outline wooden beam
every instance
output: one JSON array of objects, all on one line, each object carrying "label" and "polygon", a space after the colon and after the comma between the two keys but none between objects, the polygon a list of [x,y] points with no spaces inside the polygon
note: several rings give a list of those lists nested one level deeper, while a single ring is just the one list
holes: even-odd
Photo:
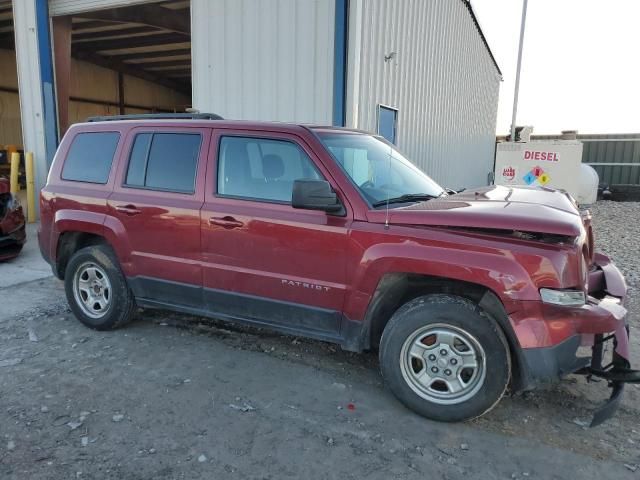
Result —
[{"label": "wooden beam", "polygon": [[83,49],[96,51],[117,50],[122,50],[142,47],[146,47],[190,42],[190,37],[181,34],[169,33],[163,33],[159,34],[149,35],[143,36],[109,40],[93,40],[73,45],[74,49],[77,46]]},{"label": "wooden beam", "polygon": [[72,28],[74,32],[79,31],[91,29],[107,27],[117,25],[121,25],[121,22],[115,22],[117,23],[101,20],[94,21],[78,22],[72,24]]},{"label": "wooden beam", "polygon": [[89,51],[73,50],[73,56],[79,60],[86,61],[93,64],[152,82],[188,95],[190,95],[190,88],[182,83],[172,80],[160,75],[140,69],[131,64],[126,64],[113,58],[107,58]]},{"label": "wooden beam", "polygon": [[15,50],[15,36],[13,31],[11,32],[7,32],[0,34],[0,49]]},{"label": "wooden beam", "polygon": [[77,33],[73,32],[73,42],[79,41],[103,39],[109,39],[110,37],[114,37],[128,35],[133,35],[143,33],[158,32],[157,28],[145,26],[139,26],[137,27],[105,30],[93,32]]},{"label": "wooden beam", "polygon": [[[69,99],[74,102],[93,104],[105,106],[121,107],[119,102],[112,101],[100,99],[96,99],[83,97],[75,97],[73,96]],[[175,110],[167,106],[157,107],[153,106],[133,104],[129,104],[125,103],[124,108],[140,109],[145,110],[165,112],[169,113]]]},{"label": "wooden beam", "polygon": [[18,88],[14,87],[8,87],[0,86],[0,92],[11,93],[19,94],[19,92]]},{"label": "wooden beam", "polygon": [[166,76],[170,78],[187,78],[187,77],[191,78],[192,75],[190,71],[180,72],[176,72],[172,71],[170,72],[166,72]]},{"label": "wooden beam", "polygon": [[187,67],[191,67],[191,59],[185,60],[178,60],[158,61],[154,62],[132,63],[126,63],[129,65],[134,65],[137,67],[146,69],[151,68],[156,68]]},{"label": "wooden beam", "polygon": [[190,18],[188,12],[183,13],[179,11],[170,10],[157,5],[148,4],[150,5],[140,5],[75,14],[76,17],[124,23],[136,23],[160,28],[181,34],[190,35]]},{"label": "wooden beam", "polygon": [[52,33],[54,48],[53,54],[55,77],[58,120],[58,124],[60,132],[60,138],[65,133],[69,125],[69,104],[71,73],[71,37],[72,33],[71,16],[58,16],[52,18]]},{"label": "wooden beam", "polygon": [[124,75],[122,72],[118,72],[118,92],[119,114],[124,115],[126,110],[125,109],[126,105],[125,104],[125,94],[124,79]]},{"label": "wooden beam", "polygon": [[156,51],[127,53],[129,52],[111,54],[111,56],[117,57],[120,61],[133,60],[140,60],[157,58],[190,55],[192,50],[188,48],[182,49],[176,49]]}]

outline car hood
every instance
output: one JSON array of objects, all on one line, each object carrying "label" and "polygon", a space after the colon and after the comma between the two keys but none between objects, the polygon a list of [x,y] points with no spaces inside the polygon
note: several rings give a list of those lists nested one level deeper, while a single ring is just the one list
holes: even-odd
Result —
[{"label": "car hood", "polygon": [[[414,204],[404,207],[390,209],[388,221],[392,225],[413,225],[447,227],[462,227],[484,229],[515,230],[527,232],[563,235],[575,237],[581,234],[583,226],[581,215],[576,206],[566,194],[555,190],[537,187],[515,187],[491,186]],[[371,213],[370,221],[386,221],[386,213],[384,208]]]}]

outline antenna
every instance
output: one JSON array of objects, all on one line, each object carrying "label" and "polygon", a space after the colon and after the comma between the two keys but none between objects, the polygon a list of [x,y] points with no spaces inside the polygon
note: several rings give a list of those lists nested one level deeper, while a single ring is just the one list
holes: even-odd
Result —
[{"label": "antenna", "polygon": [[[389,208],[390,192],[388,188],[387,190],[386,202],[385,223],[384,227],[386,231],[387,230],[389,229]],[[388,163],[387,178],[390,179],[391,177],[391,171],[390,173],[391,166],[392,148],[389,144]]]}]

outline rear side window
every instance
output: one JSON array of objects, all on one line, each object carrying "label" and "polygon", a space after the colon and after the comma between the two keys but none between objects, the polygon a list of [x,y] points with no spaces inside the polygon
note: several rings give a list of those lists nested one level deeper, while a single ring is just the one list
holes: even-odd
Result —
[{"label": "rear side window", "polygon": [[76,135],[73,140],[64,164],[61,177],[66,180],[102,184],[107,183],[113,160],[120,136],[118,132],[87,132]]},{"label": "rear side window", "polygon": [[131,152],[125,185],[132,187],[187,193],[193,193],[195,189],[195,178],[201,142],[201,134],[171,133],[143,133],[136,136]]}]

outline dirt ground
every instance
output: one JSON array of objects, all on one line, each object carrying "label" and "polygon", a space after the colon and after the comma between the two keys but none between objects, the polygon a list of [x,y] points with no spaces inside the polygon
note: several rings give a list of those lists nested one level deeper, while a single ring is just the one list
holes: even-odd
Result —
[{"label": "dirt ground", "polygon": [[[450,425],[428,421],[406,410],[382,385],[375,354],[355,355],[328,344],[159,311],[139,311],[137,320],[127,328],[106,334],[85,329],[67,309],[61,282],[47,276],[0,289],[0,479],[218,479],[343,478],[522,479],[640,479],[640,387],[628,386],[623,406],[614,419],[595,429],[586,428],[592,408],[609,393],[604,383],[586,384],[582,377],[570,377],[555,388],[506,398],[490,414],[474,422]],[[638,302],[632,298],[631,325],[637,332],[640,328]],[[621,233],[608,227],[601,232],[614,243]],[[633,341],[634,359],[639,365],[639,333]],[[24,256],[37,255],[32,244]]]}]

